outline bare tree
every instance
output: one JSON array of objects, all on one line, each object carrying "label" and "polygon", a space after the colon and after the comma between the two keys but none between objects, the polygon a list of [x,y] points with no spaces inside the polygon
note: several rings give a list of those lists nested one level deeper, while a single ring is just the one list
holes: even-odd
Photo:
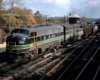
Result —
[{"label": "bare tree", "polygon": [[3,3],[5,6],[6,7],[8,7],[10,9],[14,7],[22,7],[20,6],[24,3],[22,1],[24,0],[4,0]]},{"label": "bare tree", "polygon": [[[3,5],[4,3],[4,6],[9,8],[10,10],[9,9],[10,17],[9,28],[10,30],[11,18],[11,17],[14,13],[16,8],[13,7],[22,7],[20,6],[24,3],[22,1],[24,0],[4,0]],[[10,31],[11,33],[11,30]]]},{"label": "bare tree", "polygon": [[0,11],[2,8],[2,0],[0,0]]}]

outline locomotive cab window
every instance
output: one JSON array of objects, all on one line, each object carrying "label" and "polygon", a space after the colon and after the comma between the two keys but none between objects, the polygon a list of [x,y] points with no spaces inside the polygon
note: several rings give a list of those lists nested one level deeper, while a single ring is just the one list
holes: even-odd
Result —
[{"label": "locomotive cab window", "polygon": [[29,31],[28,30],[20,29],[16,29],[12,31],[11,34],[18,33],[22,34],[29,35]]},{"label": "locomotive cab window", "polygon": [[11,33],[11,34],[18,33],[19,33],[19,30],[17,28],[15,31],[14,29]]}]

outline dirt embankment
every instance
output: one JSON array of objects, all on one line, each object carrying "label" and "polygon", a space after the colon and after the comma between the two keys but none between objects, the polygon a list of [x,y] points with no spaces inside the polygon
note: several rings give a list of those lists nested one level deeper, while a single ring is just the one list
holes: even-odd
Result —
[{"label": "dirt embankment", "polygon": [[6,44],[0,44],[0,48],[6,48]]}]

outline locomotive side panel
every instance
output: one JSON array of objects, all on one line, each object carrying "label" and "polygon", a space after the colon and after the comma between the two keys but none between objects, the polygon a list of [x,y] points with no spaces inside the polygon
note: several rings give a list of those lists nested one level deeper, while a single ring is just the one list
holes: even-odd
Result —
[{"label": "locomotive side panel", "polygon": [[56,46],[61,44],[61,42],[63,39],[63,27],[61,26],[56,27],[58,26],[51,26],[49,27],[54,27],[49,29],[37,31],[38,40],[37,44],[37,48],[41,50],[41,52],[46,50],[48,48],[52,47],[52,48]]},{"label": "locomotive side panel", "polygon": [[68,44],[72,42],[73,40],[73,25],[67,24],[63,24],[62,27],[63,25],[64,33],[64,44]]},{"label": "locomotive side panel", "polygon": [[83,34],[83,25],[81,24],[73,24],[74,26],[75,36],[75,40],[78,40],[82,38]]}]

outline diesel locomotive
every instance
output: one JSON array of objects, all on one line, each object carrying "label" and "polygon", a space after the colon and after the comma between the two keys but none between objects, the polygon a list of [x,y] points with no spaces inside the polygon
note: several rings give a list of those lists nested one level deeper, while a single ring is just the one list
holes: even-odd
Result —
[{"label": "diesel locomotive", "polygon": [[7,43],[6,50],[8,57],[8,61],[15,62],[20,62],[24,60],[29,60],[33,58],[37,55],[44,51],[48,50],[46,49],[58,48],[61,44],[63,45],[68,44],[72,42],[78,40],[76,39],[81,39],[81,38],[84,34],[84,28],[82,24],[64,24],[60,25],[46,26],[34,27],[24,28],[20,28],[13,30],[9,36],[7,36],[6,43]]}]

